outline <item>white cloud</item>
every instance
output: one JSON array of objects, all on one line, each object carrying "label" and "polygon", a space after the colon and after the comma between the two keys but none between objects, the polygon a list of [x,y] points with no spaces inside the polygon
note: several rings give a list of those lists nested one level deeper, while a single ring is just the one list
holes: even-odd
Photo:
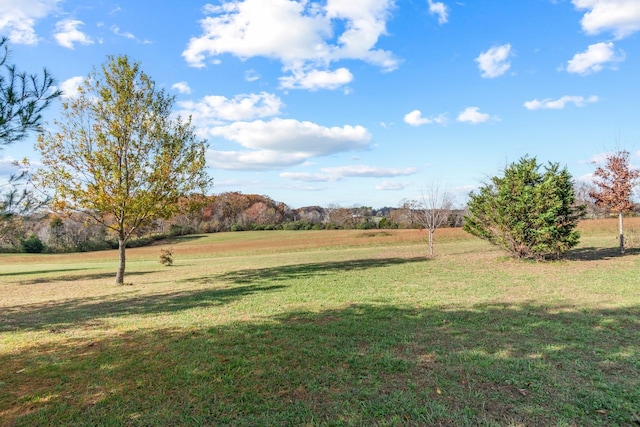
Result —
[{"label": "white cloud", "polygon": [[118,36],[130,39],[135,39],[135,37],[132,33],[124,31],[120,31],[122,30],[116,25],[112,25],[110,28],[113,33]]},{"label": "white cloud", "polygon": [[549,98],[541,100],[535,99],[524,103],[525,108],[530,110],[547,109],[563,109],[566,105],[571,103],[578,107],[582,107],[590,103],[595,103],[600,99],[596,96],[591,96],[586,98],[582,96],[564,96],[555,100]]},{"label": "white cloud", "polygon": [[640,2],[637,0],[572,0],[572,2],[577,9],[585,9],[589,10],[582,18],[581,23],[583,30],[588,34],[595,35],[606,31],[610,31],[619,39],[626,37],[639,30],[640,30]]},{"label": "white cloud", "polygon": [[342,178],[343,177],[385,177],[406,176],[415,174],[418,170],[412,167],[403,169],[374,167],[363,165],[358,165],[354,166],[346,166],[321,168],[321,172]]},{"label": "white cloud", "polygon": [[17,173],[19,168],[16,165],[17,160],[11,157],[5,156],[0,159],[0,177],[6,177],[8,181],[8,177]]},{"label": "white cloud", "polygon": [[275,170],[287,167],[298,165],[304,162],[306,157],[299,153],[283,153],[276,151],[269,150],[251,151],[219,151],[209,150],[207,153],[207,160],[208,164],[217,169],[233,170]]},{"label": "white cloud", "polygon": [[457,118],[458,122],[464,122],[474,124],[485,122],[491,119],[490,115],[479,111],[479,107],[467,107],[464,111],[460,112]]},{"label": "white cloud", "polygon": [[85,24],[82,21],[70,19],[66,19],[58,22],[56,25],[56,31],[54,36],[59,45],[70,49],[74,49],[74,43],[79,43],[85,45],[89,45],[94,43],[92,39],[77,28]]},{"label": "white cloud", "polygon": [[[242,59],[259,56],[280,60],[284,71],[293,75],[282,80],[283,87],[310,89],[328,88],[333,89],[352,80],[351,73],[344,68],[335,71],[331,71],[331,63],[345,59],[361,60],[377,66],[388,72],[398,67],[398,62],[391,52],[376,49],[377,40],[386,33],[386,22],[394,0],[328,0],[324,5],[314,2],[287,0],[225,0],[220,6],[208,5],[203,9],[208,16],[201,20],[202,36],[192,37],[182,55],[188,64],[195,67],[204,67],[206,59],[213,60],[224,54],[230,54]],[[334,34],[335,27],[343,29],[342,33]]]},{"label": "white cloud", "polygon": [[620,51],[618,55],[614,50],[614,46],[613,42],[600,42],[589,46],[586,52],[576,54],[568,63],[566,70],[570,73],[585,75],[595,73],[601,71],[606,63],[611,63],[622,62],[625,58],[624,52]]},{"label": "white cloud", "polygon": [[483,78],[493,78],[501,76],[512,66],[508,60],[511,54],[511,44],[506,44],[504,45],[491,47],[488,51],[481,53],[475,60],[478,64],[478,68],[481,70]]},{"label": "white cloud", "polygon": [[434,117],[427,118],[422,116],[421,110],[414,110],[404,116],[404,122],[412,126],[418,126],[435,123],[440,124],[446,124],[446,115],[442,114]]},{"label": "white cloud", "polygon": [[260,79],[260,75],[254,70],[247,70],[245,73],[245,80],[249,82],[251,82],[256,81]]},{"label": "white cloud", "polygon": [[400,169],[375,167],[371,166],[359,165],[357,166],[346,166],[321,168],[319,173],[304,173],[284,172],[279,175],[287,179],[306,182],[328,182],[339,181],[347,177],[363,177],[367,178],[372,177],[377,178],[386,177],[406,176],[416,174],[417,168],[408,168]]},{"label": "white cloud", "polygon": [[222,137],[228,140],[236,142],[246,148],[258,150],[269,150],[287,153],[302,153],[305,157],[324,156],[350,150],[363,149],[368,147],[371,136],[367,129],[361,126],[325,127],[311,122],[277,118],[269,121],[236,122],[229,125],[216,127],[209,130],[209,135]]},{"label": "white cloud", "polygon": [[434,14],[438,16],[438,23],[443,24],[448,22],[448,7],[444,3],[440,2],[435,2],[432,0],[428,0],[429,10],[430,14]]},{"label": "white cloud", "polygon": [[80,76],[74,76],[60,83],[59,89],[63,92],[61,96],[64,99],[69,99],[74,98],[79,95],[78,89],[83,83],[86,77]]},{"label": "white cloud", "polygon": [[307,72],[295,70],[293,75],[279,78],[281,88],[288,89],[305,89],[313,91],[320,89],[336,89],[346,84],[350,83],[353,79],[353,74],[346,68],[340,68],[334,71],[311,70]]},{"label": "white cloud", "polygon": [[280,173],[280,177],[291,180],[295,181],[310,182],[324,182],[335,181],[336,177],[326,174],[302,173],[288,172]]},{"label": "white cloud", "polygon": [[8,36],[12,43],[34,45],[38,43],[38,38],[35,31],[35,26],[37,21],[47,16],[54,11],[60,0],[28,0],[12,1],[4,0],[0,2],[0,32]]},{"label": "white cloud", "polygon": [[379,191],[397,191],[402,190],[412,185],[409,183],[404,182],[392,181],[390,181],[386,180],[375,186],[377,187],[374,188]]},{"label": "white cloud", "polygon": [[175,83],[170,87],[175,90],[182,94],[189,94],[191,93],[191,89],[188,84],[187,82],[183,81]]},{"label": "white cloud", "polygon": [[247,150],[241,151],[220,151],[210,152],[210,162],[215,167],[226,169],[247,170],[261,170],[276,169],[305,163],[310,158],[330,155],[348,151],[366,149],[369,145],[371,136],[367,129],[361,126],[325,127],[309,122],[302,122],[291,119],[274,119],[267,122],[261,120],[250,122],[236,122],[226,126],[221,126],[209,129],[209,136],[220,137],[239,144]]},{"label": "white cloud", "polygon": [[244,94],[238,95],[230,99],[223,96],[206,96],[197,102],[191,101],[183,101],[176,103],[180,109],[179,113],[186,116],[191,116],[195,126],[200,128],[204,131],[211,126],[217,126],[226,122],[245,120],[274,116],[280,114],[280,111],[284,104],[278,96],[264,92],[257,94]]}]

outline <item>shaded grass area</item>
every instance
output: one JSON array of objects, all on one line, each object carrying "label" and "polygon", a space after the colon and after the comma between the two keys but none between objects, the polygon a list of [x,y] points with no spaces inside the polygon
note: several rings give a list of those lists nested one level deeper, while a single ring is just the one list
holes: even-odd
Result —
[{"label": "shaded grass area", "polygon": [[564,306],[541,306],[533,304],[486,304],[469,307],[448,306],[417,308],[382,305],[358,305],[318,312],[291,312],[259,322],[239,322],[213,327],[129,331],[101,339],[69,338],[62,344],[36,345],[18,353],[4,353],[0,356],[1,414],[7,425],[228,425],[232,426],[293,425],[632,425],[639,421],[640,383],[640,307],[605,310],[580,311]]},{"label": "shaded grass area", "polygon": [[137,296],[107,300],[100,297],[76,299],[54,303],[36,304],[4,310],[0,315],[0,332],[13,331],[48,330],[58,332],[62,332],[66,329],[85,324],[97,325],[94,320],[98,319],[153,314],[165,314],[188,309],[218,306],[254,293],[271,291],[283,288],[279,286],[256,286],[249,285],[230,288],[211,289],[192,291],[180,291],[151,295]]}]

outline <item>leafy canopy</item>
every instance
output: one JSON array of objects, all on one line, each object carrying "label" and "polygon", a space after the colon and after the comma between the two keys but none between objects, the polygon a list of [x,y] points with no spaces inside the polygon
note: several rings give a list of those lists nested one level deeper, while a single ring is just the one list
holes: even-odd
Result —
[{"label": "leafy canopy", "polygon": [[93,71],[78,89],[78,94],[63,104],[61,120],[54,122],[58,129],[42,134],[37,144],[45,167],[35,176],[39,185],[53,191],[54,206],[63,210],[80,212],[115,232],[119,242],[121,266],[115,282],[122,283],[126,242],[136,230],[156,219],[169,217],[179,211],[181,199],[197,193],[204,193],[211,181],[206,173],[206,142],[198,140],[190,121],[172,115],[174,98],[157,89],[153,80],[142,71],[139,63],[130,61],[126,56],[110,57],[99,72]]},{"label": "leafy canopy", "polygon": [[629,158],[630,153],[626,150],[622,150],[607,156],[605,164],[597,167],[594,173],[594,180],[597,190],[592,191],[588,194],[594,198],[597,206],[606,207],[617,213],[627,212],[633,209],[634,205],[631,199],[634,187],[637,183],[640,176],[640,171],[636,169],[631,168]]},{"label": "leafy canopy", "polygon": [[464,229],[471,234],[486,240],[506,250],[517,257],[541,259],[551,256],[558,256],[576,245],[579,239],[579,234],[575,229],[578,221],[584,214],[584,206],[576,206],[572,183],[572,178],[566,168],[561,169],[557,163],[549,163],[542,172],[536,159],[525,156],[505,169],[504,176],[491,178],[490,182],[481,187],[478,193],[471,192],[468,207],[469,213],[465,218]]}]

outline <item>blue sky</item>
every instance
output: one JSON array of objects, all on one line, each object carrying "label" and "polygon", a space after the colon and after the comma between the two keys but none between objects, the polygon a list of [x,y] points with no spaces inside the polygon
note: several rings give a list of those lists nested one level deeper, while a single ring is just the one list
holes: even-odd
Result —
[{"label": "blue sky", "polygon": [[[527,154],[566,166],[577,180],[587,179],[604,153],[623,147],[632,153],[632,164],[640,164],[640,0],[476,0],[470,1],[402,0],[224,0],[220,1],[0,0],[0,33],[10,37],[13,62],[28,73],[48,68],[69,98],[80,80],[106,61],[107,55],[125,54],[142,64],[142,69],[176,99],[175,111],[192,117],[198,133],[209,141],[208,163],[214,182],[211,194],[233,191],[268,195],[295,208],[309,205],[370,206],[398,206],[404,199],[416,199],[435,183],[455,195],[461,205],[469,192],[510,163]],[[37,166],[33,138],[0,151],[0,174],[6,175],[9,161],[27,156]],[[58,103],[45,114],[49,124],[57,116]]]}]

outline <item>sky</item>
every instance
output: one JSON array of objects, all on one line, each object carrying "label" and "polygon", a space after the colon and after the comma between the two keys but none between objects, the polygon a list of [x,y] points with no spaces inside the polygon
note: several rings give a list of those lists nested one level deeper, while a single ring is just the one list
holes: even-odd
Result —
[{"label": "sky", "polygon": [[[630,150],[632,165],[640,165],[640,0],[220,0],[216,1],[98,0],[0,0],[0,33],[10,39],[11,61],[24,71],[37,74],[46,66],[68,100],[86,75],[106,62],[109,55],[127,55],[167,93],[175,96],[174,113],[190,118],[199,136],[208,141],[207,164],[214,181],[210,194],[232,191],[264,195],[295,208],[312,205],[394,207],[409,199],[418,199],[434,186],[453,194],[459,206],[467,201],[469,193],[525,155],[566,167],[576,180],[587,180],[608,151]],[[0,151],[0,175],[7,177],[11,160],[28,157],[35,168],[39,157],[34,149],[35,135]],[[51,128],[61,109],[58,101],[45,114],[45,127]]]}]

